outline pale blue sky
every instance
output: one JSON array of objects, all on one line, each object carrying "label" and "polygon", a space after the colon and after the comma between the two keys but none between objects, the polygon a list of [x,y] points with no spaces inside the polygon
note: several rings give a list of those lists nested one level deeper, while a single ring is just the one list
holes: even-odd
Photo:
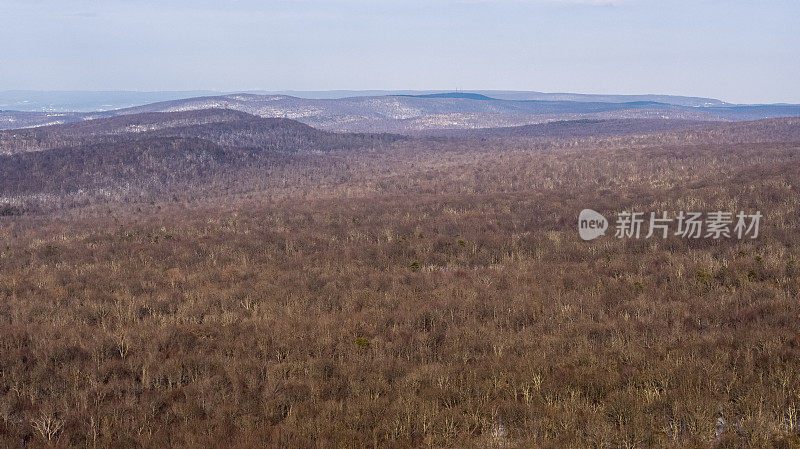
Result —
[{"label": "pale blue sky", "polygon": [[693,95],[741,103],[800,102],[800,0],[597,0],[261,0],[165,0],[0,0],[0,90],[21,89],[46,90],[222,90],[435,89],[497,89],[560,92]]}]

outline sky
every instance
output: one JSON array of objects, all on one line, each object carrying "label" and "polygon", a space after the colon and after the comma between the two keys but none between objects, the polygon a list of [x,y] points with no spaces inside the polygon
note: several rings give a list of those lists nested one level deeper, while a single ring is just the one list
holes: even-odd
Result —
[{"label": "sky", "polygon": [[218,91],[371,89],[468,90],[488,89],[617,94],[668,94],[710,97],[736,103],[800,103],[800,0],[287,0],[0,0],[0,90],[214,90]]}]

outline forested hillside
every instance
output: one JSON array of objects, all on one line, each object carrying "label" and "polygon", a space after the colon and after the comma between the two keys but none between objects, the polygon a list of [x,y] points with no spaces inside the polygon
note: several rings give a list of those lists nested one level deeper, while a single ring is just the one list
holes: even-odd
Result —
[{"label": "forested hillside", "polygon": [[[327,133],[287,119],[264,119],[227,110],[132,116],[2,134],[6,152],[0,164],[0,447],[201,447],[205,448],[320,447],[796,447],[800,442],[800,264],[800,121],[792,119],[694,126],[641,133],[618,122],[577,122],[453,137],[411,137]],[[617,238],[612,231],[588,243],[577,236],[577,216],[588,207],[611,219],[619,212],[742,211],[764,214],[758,238]]]}]

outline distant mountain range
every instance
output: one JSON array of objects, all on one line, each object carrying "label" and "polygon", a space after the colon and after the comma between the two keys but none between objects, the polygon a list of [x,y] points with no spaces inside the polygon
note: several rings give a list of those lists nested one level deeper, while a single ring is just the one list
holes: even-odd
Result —
[{"label": "distant mountain range", "polygon": [[352,97],[366,97],[399,95],[420,96],[449,96],[465,98],[480,96],[504,100],[573,101],[586,102],[616,102],[649,101],[686,106],[724,106],[725,102],[709,98],[662,95],[606,95],[563,93],[548,93],[529,91],[482,90],[463,92],[442,91],[384,90],[283,91],[260,91],[226,92],[204,90],[188,91],[156,91],[150,92],[128,91],[48,91],[10,90],[0,92],[0,110],[8,110],[38,112],[93,112],[127,108],[157,102],[185,99],[203,96],[217,96],[238,93],[248,93],[262,95],[284,95],[307,99],[336,99]]},{"label": "distant mountain range", "polygon": [[218,95],[223,93],[212,91],[169,91],[147,92],[125,91],[45,91],[14,90],[10,91],[0,91],[0,110],[12,110],[34,112],[92,112],[126,108],[151,103],[201,96]]},{"label": "distant mountain range", "polygon": [[[0,111],[0,130],[65,123],[130,114],[157,112],[174,112],[218,108],[240,111],[266,118],[290,118],[317,128],[331,131],[412,133],[426,130],[495,128],[538,124],[556,121],[582,120],[660,119],[703,121],[736,121],[795,116],[800,116],[800,105],[733,105],[710,99],[662,96],[603,96],[572,94],[542,94],[534,92],[479,91],[475,92],[401,92],[393,95],[357,96],[338,98],[304,98],[286,95],[267,95],[247,93],[204,96],[162,101],[126,108],[85,112]],[[141,93],[168,96],[179,93]],[[504,96],[517,96],[521,99],[498,98]],[[530,99],[537,96],[551,99]]]}]

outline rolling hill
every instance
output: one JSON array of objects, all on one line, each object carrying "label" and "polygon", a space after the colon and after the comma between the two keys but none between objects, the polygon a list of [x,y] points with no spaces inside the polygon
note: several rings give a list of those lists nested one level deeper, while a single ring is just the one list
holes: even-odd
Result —
[{"label": "rolling hill", "polygon": [[[53,203],[64,204],[64,198],[91,202],[132,198],[167,198],[178,195],[201,198],[289,185],[289,180],[314,169],[324,176],[337,170],[346,172],[365,163],[371,153],[404,154],[413,160],[415,152],[439,147],[454,150],[513,145],[531,149],[561,147],[579,148],[632,146],[645,147],[672,145],[680,146],[783,142],[800,142],[800,118],[782,118],[743,122],[704,122],[680,120],[628,119],[562,121],[506,128],[440,131],[417,137],[382,133],[336,133],[318,129],[291,119],[262,117],[227,109],[206,109],[175,112],[148,112],[26,129],[0,131],[0,202],[12,206]],[[353,160],[340,167],[339,155]],[[344,175],[336,175],[330,182],[338,182]]]},{"label": "rolling hill", "polygon": [[[790,116],[800,116],[800,105],[731,105],[711,101],[701,106],[669,103],[638,98],[634,101],[584,101],[592,97],[580,97],[581,101],[575,100],[501,99],[478,93],[455,92],[412,95],[358,96],[354,97],[313,99],[281,95],[236,94],[198,97],[153,103],[135,107],[104,111],[76,113],[24,112],[6,111],[0,113],[0,128],[9,129],[70,122],[132,114],[159,112],[175,112],[216,108],[225,108],[264,117],[293,119],[320,129],[348,132],[413,132],[423,130],[493,128],[573,120],[660,119],[706,121],[738,121]],[[620,99],[612,97],[605,100]]]},{"label": "rolling hill", "polygon": [[270,169],[281,161],[309,158],[337,151],[374,150],[407,138],[388,134],[343,134],[319,130],[291,119],[258,117],[237,111],[210,109],[195,111],[134,114],[67,124],[0,132],[0,201],[15,203],[68,196],[72,198],[137,197],[152,195],[161,198],[181,192],[190,192],[199,196],[219,194],[239,184],[252,186],[275,181],[269,175]]},{"label": "rolling hill", "polygon": [[237,111],[221,109],[206,109],[177,112],[152,112],[94,119],[78,122],[32,128],[0,131],[0,154],[11,154],[38,151],[96,143],[115,143],[124,141],[154,137],[200,138],[223,145],[281,152],[325,151],[356,146],[370,146],[398,140],[399,136],[367,134],[340,134],[323,131],[290,119],[278,118],[263,118]]}]

